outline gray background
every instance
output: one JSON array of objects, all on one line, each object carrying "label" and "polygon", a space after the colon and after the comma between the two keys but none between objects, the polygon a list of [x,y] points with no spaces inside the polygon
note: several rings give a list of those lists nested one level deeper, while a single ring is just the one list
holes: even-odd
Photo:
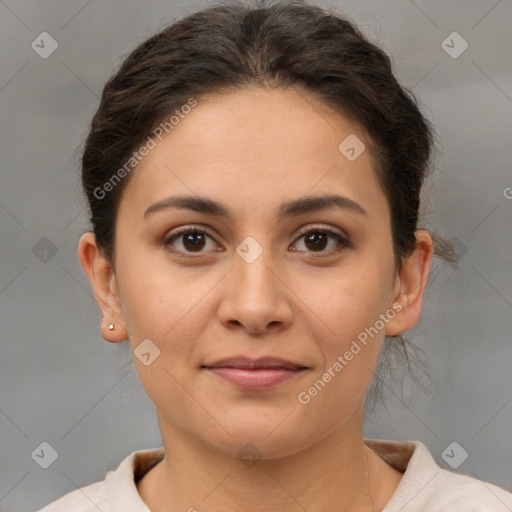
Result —
[{"label": "gray background", "polygon": [[[135,46],[173,20],[207,4],[203,2],[91,0],[48,1],[0,0],[1,73],[0,84],[0,135],[1,175],[0,204],[1,245],[0,292],[1,309],[0,428],[0,511],[32,511],[78,487],[99,480],[133,450],[159,446],[161,442],[153,407],[138,382],[127,343],[114,345],[103,341],[99,334],[99,312],[76,256],[77,242],[87,225],[78,187],[77,148],[83,140],[105,80]],[[397,77],[418,96],[442,141],[435,181],[429,185],[428,224],[461,248],[460,269],[434,266],[422,320],[412,333],[414,341],[428,353],[435,383],[426,395],[410,384],[385,387],[387,410],[380,405],[366,423],[365,437],[422,440],[442,467],[451,469],[440,454],[456,440],[470,455],[457,470],[512,490],[512,396],[511,375],[512,239],[511,234],[512,200],[505,197],[512,186],[512,146],[510,142],[512,115],[512,4],[511,0],[405,1],[352,1],[326,2],[345,10],[371,39],[392,54]],[[45,471],[30,455],[45,440],[58,451],[58,459]],[[58,42],[58,48],[47,60],[40,57],[30,45],[45,30]],[[440,43],[456,30],[470,45],[457,59],[448,55]]]}]

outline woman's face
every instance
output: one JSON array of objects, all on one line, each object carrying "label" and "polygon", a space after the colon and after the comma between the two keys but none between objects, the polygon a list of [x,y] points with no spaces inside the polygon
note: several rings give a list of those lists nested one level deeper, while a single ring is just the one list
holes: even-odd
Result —
[{"label": "woman's face", "polygon": [[[362,410],[365,394],[373,376],[385,334],[397,334],[396,302],[401,282],[394,269],[389,206],[376,178],[367,137],[361,128],[298,89],[248,90],[203,98],[141,162],[133,172],[120,200],[116,228],[115,288],[140,379],[156,408],[162,431],[179,429],[233,456],[250,441],[269,459],[302,450],[340,428],[355,428],[355,412]],[[266,374],[287,376],[284,381],[259,388],[233,383],[206,366],[225,358],[248,358],[277,357],[307,368],[301,371],[267,370]],[[165,202],[177,197],[208,200],[209,208],[165,206]],[[340,197],[323,208],[308,208],[308,198]],[[195,228],[200,234],[177,235],[183,228]]]}]

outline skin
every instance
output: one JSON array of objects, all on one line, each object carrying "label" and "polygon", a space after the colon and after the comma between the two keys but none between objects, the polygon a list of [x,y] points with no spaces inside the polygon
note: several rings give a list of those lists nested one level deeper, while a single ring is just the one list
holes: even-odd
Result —
[{"label": "skin", "polygon": [[[238,510],[267,511],[382,510],[395,491],[402,475],[363,444],[364,401],[386,335],[393,336],[412,328],[420,318],[422,299],[434,248],[428,231],[418,230],[416,249],[404,262],[400,273],[395,269],[388,202],[377,180],[368,137],[364,129],[299,88],[265,90],[256,88],[205,97],[140,163],[130,176],[117,210],[115,260],[110,264],[100,253],[92,233],[82,235],[77,255],[93,287],[102,315],[101,334],[109,342],[129,341],[132,351],[146,338],[160,349],[160,355],[147,367],[134,356],[136,369],[146,392],[155,405],[166,455],[138,484],[139,493],[152,511],[204,510],[228,512]],[[283,357],[309,368],[292,379],[264,391],[246,391],[222,380],[200,366],[234,355]],[[399,302],[401,309],[306,406],[298,402],[298,393],[308,390],[364,330]],[[204,196],[224,204],[232,214],[231,220],[179,208],[162,210],[144,219],[145,209],[164,198],[180,194]],[[282,202],[335,193],[352,199],[366,211],[365,215],[339,206],[285,218],[276,213]],[[350,245],[337,252],[338,242],[330,237],[318,247],[297,231],[301,228],[331,229],[349,238]],[[198,250],[182,235],[165,247],[165,239],[179,228],[191,225],[208,233]],[[350,162],[337,148],[349,134],[355,134],[368,148],[355,160]],[[263,253],[250,264],[236,253],[237,246],[249,235],[263,248]],[[257,447],[261,458],[249,468],[236,453],[249,442]]]}]

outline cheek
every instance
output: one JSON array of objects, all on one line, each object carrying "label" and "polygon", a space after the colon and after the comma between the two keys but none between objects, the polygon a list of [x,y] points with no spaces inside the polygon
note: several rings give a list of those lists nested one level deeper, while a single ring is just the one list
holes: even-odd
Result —
[{"label": "cheek", "polygon": [[362,399],[374,375],[385,333],[380,315],[385,314],[390,307],[389,296],[391,281],[385,267],[376,254],[362,259],[356,264],[327,273],[323,277],[316,276],[313,283],[303,279],[298,294],[304,301],[307,306],[304,310],[309,335],[315,342],[316,349],[321,357],[322,365],[308,380],[307,385],[303,390],[306,394],[302,403],[309,400],[308,410],[323,414],[327,411],[335,411],[336,420],[345,417]]},{"label": "cheek", "polygon": [[356,293],[340,294],[331,295],[331,301],[326,304],[322,318],[329,328],[321,327],[317,331],[310,334],[315,341],[315,349],[319,354],[322,363],[305,381],[295,398],[309,418],[317,418],[323,429],[329,430],[338,427],[349,419],[356,408],[362,404],[374,375],[384,338],[384,330],[373,330],[381,312],[371,295],[361,297]]},{"label": "cheek", "polygon": [[204,300],[217,281],[216,276],[203,272],[199,269],[179,268],[170,264],[163,255],[156,258],[142,255],[125,258],[118,269],[123,283],[121,298],[123,312],[131,343],[136,346],[142,339],[150,338],[165,351],[172,346],[179,350],[179,345],[175,342],[188,346],[188,339],[195,339],[202,326],[201,319],[207,320],[207,315],[201,313]]},{"label": "cheek", "polygon": [[[190,270],[176,271],[168,264],[144,263],[144,257],[126,257],[118,268],[118,273],[122,279],[121,302],[133,358],[136,370],[142,385],[157,409],[165,411],[177,425],[182,419],[184,409],[190,406],[190,397],[183,389],[190,389],[190,367],[197,344],[211,317],[205,309],[209,307],[208,294],[218,280],[205,274],[192,276]],[[138,356],[145,353],[151,354],[147,359]]]},{"label": "cheek", "polygon": [[382,264],[378,262],[376,257],[358,259],[357,264],[348,265],[309,277],[297,277],[296,282],[296,294],[307,307],[308,315],[311,319],[310,324],[325,341],[325,347],[330,347],[334,350],[340,350],[366,328],[374,324],[380,314],[385,312],[389,305],[389,301],[391,281],[385,278],[385,274]]}]

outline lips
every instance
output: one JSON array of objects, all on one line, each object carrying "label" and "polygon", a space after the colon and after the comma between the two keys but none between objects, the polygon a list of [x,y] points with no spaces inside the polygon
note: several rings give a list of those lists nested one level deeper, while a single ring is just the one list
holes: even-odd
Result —
[{"label": "lips", "polygon": [[298,363],[283,359],[274,357],[265,357],[257,359],[250,359],[243,357],[235,357],[217,361],[202,367],[206,370],[224,381],[243,389],[250,390],[261,390],[273,387],[294,378],[309,368]]},{"label": "lips", "polygon": [[297,370],[306,369],[306,366],[285,359],[274,357],[263,357],[256,359],[252,359],[244,357],[234,357],[232,358],[226,358],[204,366],[207,368],[231,368],[251,370],[268,369],[276,369]]}]

